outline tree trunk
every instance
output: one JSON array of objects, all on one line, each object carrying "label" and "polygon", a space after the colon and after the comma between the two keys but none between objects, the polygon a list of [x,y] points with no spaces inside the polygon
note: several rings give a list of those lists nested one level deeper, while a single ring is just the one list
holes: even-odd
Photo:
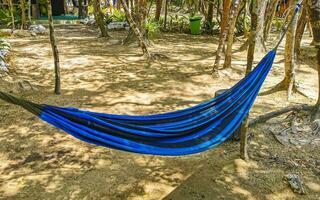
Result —
[{"label": "tree trunk", "polygon": [[[78,18],[81,19],[83,18],[83,0],[79,0],[78,3],[79,1],[78,14]],[[100,5],[100,2],[99,3]]]},{"label": "tree trunk", "polygon": [[12,27],[13,31],[15,28],[15,24],[14,11],[13,7],[12,0],[8,0],[10,12],[11,18]]},{"label": "tree trunk", "polygon": [[298,21],[297,29],[296,30],[295,45],[294,45],[296,56],[297,61],[301,60],[300,59],[301,51],[301,42],[304,32],[307,22],[307,2],[305,1],[303,5],[302,12],[300,17]]},{"label": "tree trunk", "polygon": [[28,20],[31,25],[31,0],[29,0],[28,3]]},{"label": "tree trunk", "polygon": [[270,5],[267,13],[268,13],[265,25],[264,37],[264,41],[267,41],[271,31],[272,27],[272,23],[276,13],[276,9],[279,2],[279,0],[271,0],[270,3]]},{"label": "tree trunk", "polygon": [[49,27],[50,33],[50,38],[53,55],[54,60],[55,78],[55,94],[59,94],[61,93],[60,74],[60,68],[59,53],[56,42],[54,31],[53,19],[52,15],[52,11],[51,0],[47,0],[48,12]]},{"label": "tree trunk", "polygon": [[235,0],[233,3],[232,9],[231,9],[229,17],[229,23],[227,39],[227,49],[225,55],[225,60],[223,68],[228,68],[231,66],[232,50],[233,43],[236,23],[237,21],[237,17],[239,13],[241,6],[241,0]]},{"label": "tree trunk", "polygon": [[313,35],[314,37],[314,41],[313,46],[314,44],[317,49],[317,58],[318,68],[317,66],[318,72],[318,82],[319,84],[318,100],[316,105],[317,109],[317,113],[315,117],[318,119],[320,118],[320,0],[309,0],[308,2],[310,23],[311,23]]},{"label": "tree trunk", "polygon": [[21,29],[25,29],[26,27],[26,21],[25,6],[25,0],[20,0],[21,15]]},{"label": "tree trunk", "polygon": [[97,25],[98,25],[101,32],[101,37],[109,37],[104,21],[104,16],[101,9],[100,4],[100,0],[93,0],[94,14]]},{"label": "tree trunk", "polygon": [[206,20],[206,24],[208,28],[212,28],[213,13],[214,7],[214,2],[215,1],[211,0],[208,2],[208,10]]},{"label": "tree trunk", "polygon": [[253,64],[254,58],[255,48],[257,32],[256,31],[258,18],[257,2],[255,1],[254,0],[250,6],[251,20],[251,30],[249,38],[249,45],[247,55],[247,62],[246,75],[252,71]]},{"label": "tree trunk", "polygon": [[162,7],[162,0],[156,0],[156,7],[155,20],[158,21],[160,20],[160,18]]},{"label": "tree trunk", "polygon": [[[297,21],[298,15],[295,15],[293,22],[289,27],[288,31],[286,35],[285,52],[285,79],[284,83],[286,84],[288,99],[290,99],[293,89],[295,82],[295,65],[296,67],[294,56],[295,58],[294,49],[294,45],[295,33],[297,25]],[[290,0],[289,5],[289,7],[293,7],[297,2],[297,0]],[[293,16],[294,10],[292,10],[288,16],[288,19],[291,19]]]},{"label": "tree trunk", "polygon": [[214,64],[212,73],[215,74],[217,74],[218,68],[220,64],[221,57],[221,53],[225,43],[227,36],[227,27],[228,23],[227,23],[231,4],[231,0],[227,0],[223,1],[223,10],[222,17],[220,25],[220,32],[218,48],[217,47],[215,62]]},{"label": "tree trunk", "polygon": [[143,36],[147,36],[145,32],[146,32],[147,16],[147,1],[145,0],[140,0],[139,2],[139,6],[140,22],[140,31],[141,31]]},{"label": "tree trunk", "polygon": [[259,55],[261,55],[265,53],[266,47],[265,49],[264,38],[264,32],[265,16],[267,4],[267,1],[265,0],[257,0],[258,11],[258,15],[256,32],[256,41],[255,52]]},{"label": "tree trunk", "polygon": [[[252,70],[254,58],[255,48],[256,36],[257,20],[258,16],[257,9],[257,2],[253,1],[250,6],[251,20],[251,30],[249,38],[249,46],[247,54],[247,62],[246,75],[248,75]],[[241,125],[240,132],[240,157],[245,160],[248,160],[249,158],[247,150],[247,145],[248,147],[247,140],[248,136],[249,118],[249,114],[242,123]]]},{"label": "tree trunk", "polygon": [[164,0],[165,2],[165,9],[164,24],[164,30],[166,30],[167,26],[167,22],[168,8],[168,1],[170,0]]},{"label": "tree trunk", "polygon": [[144,55],[146,56],[148,60],[152,59],[152,57],[150,53],[144,40],[143,36],[140,31],[133,19],[131,14],[126,4],[125,0],[120,0],[123,7],[129,24],[131,29],[134,33],[138,39],[139,43]]}]

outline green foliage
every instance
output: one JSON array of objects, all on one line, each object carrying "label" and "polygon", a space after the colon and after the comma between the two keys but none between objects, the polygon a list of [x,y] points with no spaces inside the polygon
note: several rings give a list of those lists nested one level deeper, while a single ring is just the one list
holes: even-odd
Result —
[{"label": "green foliage", "polygon": [[88,8],[88,13],[89,15],[93,15],[94,14],[94,10],[93,5],[89,5]]},{"label": "green foliage", "polygon": [[146,32],[148,33],[148,37],[152,37],[159,33],[160,31],[160,24],[157,22],[153,20],[149,20],[146,24]]},{"label": "green foliage", "polygon": [[108,17],[108,22],[125,22],[126,20],[126,16],[124,12],[120,10],[114,10],[113,14]]},{"label": "green foliage", "polygon": [[[189,18],[183,15],[179,15],[175,14],[177,15],[169,15],[169,19],[167,25],[167,26],[170,32],[171,31],[176,32],[174,31],[183,32],[187,32],[189,29]],[[164,22],[162,18],[160,22],[163,24]]]},{"label": "green foliage", "polygon": [[279,31],[280,31],[284,24],[284,20],[277,18],[275,18],[277,19],[273,22],[278,32]]},{"label": "green foliage", "polygon": [[0,10],[0,25],[8,27],[10,26],[12,22],[11,23],[11,18],[10,11],[6,9],[7,10],[1,9]]}]

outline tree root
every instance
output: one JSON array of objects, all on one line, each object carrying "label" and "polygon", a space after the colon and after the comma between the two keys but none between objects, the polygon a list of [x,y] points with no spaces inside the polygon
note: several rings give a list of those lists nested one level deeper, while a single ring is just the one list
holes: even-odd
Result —
[{"label": "tree root", "polygon": [[251,126],[255,125],[259,123],[265,122],[271,119],[272,118],[276,117],[289,112],[294,111],[306,110],[310,111],[314,110],[315,106],[313,106],[305,104],[300,104],[298,105],[288,106],[288,107],[275,111],[259,116],[257,118],[249,120],[249,126]]},{"label": "tree root", "polygon": [[[266,91],[260,93],[259,96],[264,96],[272,94],[280,91],[287,90],[287,85],[284,79],[283,81],[282,81],[272,88]],[[301,91],[299,85],[295,83],[294,82],[292,92],[295,93],[297,93],[305,97],[310,99],[310,97],[306,94]],[[288,99],[290,98],[289,96]]]}]

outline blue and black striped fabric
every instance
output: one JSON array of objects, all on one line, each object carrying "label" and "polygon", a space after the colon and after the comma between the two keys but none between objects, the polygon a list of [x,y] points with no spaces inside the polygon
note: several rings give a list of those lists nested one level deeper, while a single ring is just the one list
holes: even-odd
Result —
[{"label": "blue and black striped fabric", "polygon": [[63,130],[77,138],[86,142],[110,148],[131,152],[146,154],[174,156],[192,154],[202,152],[217,146],[227,140],[240,125],[249,112],[258,94],[263,83],[272,67],[276,52],[276,50],[272,50],[265,56],[254,70],[234,86],[219,96],[201,104],[187,109],[167,113],[143,116],[105,114],[79,110],[74,108],[66,108],[44,105],[41,109],[40,118],[58,128]]}]

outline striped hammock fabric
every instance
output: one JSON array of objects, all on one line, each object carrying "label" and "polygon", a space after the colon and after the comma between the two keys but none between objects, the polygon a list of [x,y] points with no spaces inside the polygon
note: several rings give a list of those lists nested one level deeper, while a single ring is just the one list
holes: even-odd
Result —
[{"label": "striped hammock fabric", "polygon": [[160,114],[141,116],[121,115],[107,114],[85,111],[73,108],[66,108],[47,105],[36,104],[25,100],[14,97],[4,92],[0,92],[0,98],[6,101],[23,107],[36,115],[43,120],[79,139],[86,142],[101,146],[131,152],[146,154],[173,156],[193,154],[205,151],[217,146],[227,140],[240,125],[249,112],[272,66],[276,53],[275,48],[264,57],[253,71],[231,88],[215,98],[193,107],[178,111]]}]

